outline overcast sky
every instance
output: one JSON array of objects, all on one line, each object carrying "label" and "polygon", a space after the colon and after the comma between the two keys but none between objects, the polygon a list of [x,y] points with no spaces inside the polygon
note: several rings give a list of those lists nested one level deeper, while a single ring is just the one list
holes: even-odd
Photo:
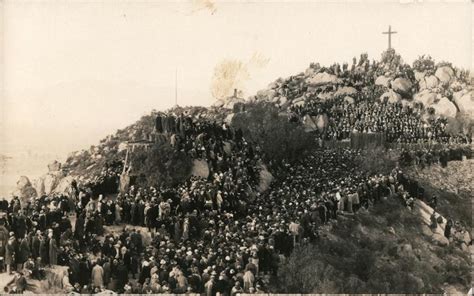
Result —
[{"label": "overcast sky", "polygon": [[334,62],[350,61],[353,56],[367,51],[369,58],[378,59],[387,45],[387,36],[380,34],[390,26],[399,33],[393,36],[392,45],[409,64],[420,54],[429,54],[438,60],[446,60],[465,68],[471,68],[472,12],[469,2],[444,4],[440,3],[422,3],[408,4],[368,2],[362,3],[279,2],[251,3],[196,1],[31,1],[5,0],[3,9],[3,79],[4,93],[1,101],[0,152],[32,149],[38,152],[66,153],[88,147],[107,135],[134,122],[142,115],[154,109],[164,109],[174,105],[175,70],[178,69],[179,105],[210,105],[214,100],[210,92],[215,67],[226,60],[240,61],[249,75],[239,83],[247,98],[279,77],[285,77],[305,70],[312,61],[326,65]]}]

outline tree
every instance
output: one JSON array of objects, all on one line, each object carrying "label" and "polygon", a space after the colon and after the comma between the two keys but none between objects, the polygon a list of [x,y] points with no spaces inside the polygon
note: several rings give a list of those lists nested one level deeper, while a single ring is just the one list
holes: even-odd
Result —
[{"label": "tree", "polygon": [[380,173],[385,174],[389,173],[396,167],[398,159],[400,158],[400,153],[394,150],[386,150],[380,147],[374,149],[364,150],[358,158],[358,162],[361,169],[366,172],[373,174],[378,174]]},{"label": "tree", "polygon": [[192,162],[190,157],[181,151],[177,151],[168,144],[170,143],[165,143],[160,145],[156,145],[147,150],[143,149],[137,150],[131,155],[132,174],[138,176],[137,181],[140,185],[157,187],[162,185],[171,186],[178,184],[189,178],[192,166]]},{"label": "tree", "polygon": [[267,161],[278,162],[284,160],[294,161],[306,153],[314,144],[314,136],[305,132],[303,127],[299,123],[289,122],[286,115],[280,115],[278,109],[273,105],[261,102],[247,104],[245,112],[235,114],[232,120],[232,126],[236,129],[241,129],[245,138],[259,145],[263,151]]}]

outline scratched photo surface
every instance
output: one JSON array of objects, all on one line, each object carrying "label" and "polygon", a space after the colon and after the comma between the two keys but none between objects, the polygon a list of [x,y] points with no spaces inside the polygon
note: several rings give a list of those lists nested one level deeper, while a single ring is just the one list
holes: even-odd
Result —
[{"label": "scratched photo surface", "polygon": [[471,1],[228,1],[206,0],[161,1],[106,1],[0,0],[0,91],[0,288],[6,293],[63,293],[195,294],[218,295],[257,294],[434,293],[467,294],[471,286],[473,163],[471,156],[474,121],[472,35],[473,6]]}]

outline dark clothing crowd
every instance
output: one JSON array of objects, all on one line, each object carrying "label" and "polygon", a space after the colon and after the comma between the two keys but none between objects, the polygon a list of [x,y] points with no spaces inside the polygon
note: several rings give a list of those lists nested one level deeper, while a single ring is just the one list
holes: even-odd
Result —
[{"label": "dark clothing crowd", "polygon": [[[196,159],[206,160],[210,172],[208,177],[192,177],[179,186],[154,188],[133,186],[116,196],[95,193],[89,188],[78,186],[70,196],[59,195],[43,196],[23,206],[17,198],[0,202],[0,210],[5,214],[1,221],[6,236],[3,250],[7,271],[20,270],[39,278],[44,275],[46,266],[62,265],[70,267],[63,280],[63,288],[69,292],[90,294],[107,290],[123,293],[202,293],[208,296],[268,292],[270,278],[277,274],[278,265],[288,257],[296,245],[319,241],[319,227],[336,220],[339,214],[363,211],[387,198],[397,198],[411,209],[415,198],[424,196],[422,188],[415,182],[410,180],[397,167],[389,175],[369,175],[357,169],[356,161],[359,151],[348,149],[320,149],[295,164],[284,163],[274,172],[275,180],[267,191],[260,193],[258,189],[262,162],[260,149],[247,142],[241,132],[227,126],[194,119],[182,115],[162,114],[157,117],[155,127],[158,138],[165,138],[174,147]],[[106,231],[104,226],[119,228],[120,232]]]},{"label": "dark clothing crowd", "polygon": [[424,143],[428,142],[446,144],[464,144],[470,142],[470,138],[461,135],[457,136],[453,136],[446,131],[447,120],[441,117],[437,118],[432,118],[424,116],[426,111],[417,106],[404,105],[401,103],[382,102],[374,100],[363,100],[352,103],[346,101],[341,97],[328,101],[321,101],[317,100],[305,102],[303,106],[295,106],[290,109],[297,117],[302,117],[307,114],[315,116],[322,114],[326,114],[328,118],[327,126],[317,134],[323,140],[339,140],[350,139],[352,133],[380,133],[384,134],[388,143]]},{"label": "dark clothing crowd", "polygon": [[423,169],[430,166],[435,164],[439,164],[443,167],[447,167],[448,161],[462,161],[463,158],[470,159],[472,158],[472,150],[470,145],[454,145],[451,147],[444,147],[446,146],[438,147],[427,148],[417,149],[403,149],[400,158],[400,164],[404,166],[414,166],[418,168]]}]

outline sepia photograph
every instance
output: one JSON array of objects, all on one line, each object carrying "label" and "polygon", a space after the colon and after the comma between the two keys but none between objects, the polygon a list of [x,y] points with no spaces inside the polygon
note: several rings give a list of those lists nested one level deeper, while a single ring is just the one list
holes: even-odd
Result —
[{"label": "sepia photograph", "polygon": [[220,296],[278,295],[370,295],[401,294],[472,295],[474,247],[472,237],[474,182],[473,138],[474,134],[473,1],[361,0],[0,0],[0,294],[92,295],[149,294]]}]

